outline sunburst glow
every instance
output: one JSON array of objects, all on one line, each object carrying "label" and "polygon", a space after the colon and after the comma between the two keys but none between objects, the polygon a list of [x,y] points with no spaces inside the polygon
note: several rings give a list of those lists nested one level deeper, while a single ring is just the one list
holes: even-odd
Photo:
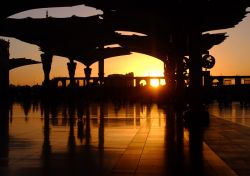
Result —
[{"label": "sunburst glow", "polygon": [[151,79],[150,81],[150,85],[153,87],[157,87],[161,84],[159,84],[159,80],[157,79]]}]

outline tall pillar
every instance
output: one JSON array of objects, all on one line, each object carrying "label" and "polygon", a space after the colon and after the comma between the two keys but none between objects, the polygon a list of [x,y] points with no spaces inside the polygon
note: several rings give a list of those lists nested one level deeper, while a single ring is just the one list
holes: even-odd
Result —
[{"label": "tall pillar", "polygon": [[85,69],[84,67],[84,71],[86,80],[86,85],[89,86],[91,73],[92,70],[88,65]]},{"label": "tall pillar", "polygon": [[174,67],[173,60],[170,61],[171,58],[169,56],[164,62],[164,76],[166,84],[167,88],[168,86],[169,94],[169,98],[172,99],[173,99],[174,95],[175,85],[175,80]]},{"label": "tall pillar", "polygon": [[99,74],[99,79],[100,85],[103,85],[104,83],[104,59],[100,59],[102,60],[99,60],[98,65],[99,71],[98,76]]},{"label": "tall pillar", "polygon": [[50,83],[50,74],[52,61],[53,55],[50,53],[44,52],[46,53],[41,54],[41,58],[44,74],[44,80],[43,85],[46,87],[48,87]]},{"label": "tall pillar", "polygon": [[9,104],[8,99],[9,79],[9,42],[8,42],[4,40],[0,39],[0,167],[8,166],[9,146]]},{"label": "tall pillar", "polygon": [[3,98],[7,98],[9,85],[9,42],[8,42],[4,40],[0,39],[0,96],[2,100],[1,100],[2,102]]},{"label": "tall pillar", "polygon": [[176,79],[175,96],[175,101],[176,108],[180,109],[180,110],[184,108],[186,104],[185,99],[185,87],[186,89],[184,74],[184,69],[183,56],[179,55],[176,52],[176,55],[175,60],[177,61],[176,64]]},{"label": "tall pillar", "polygon": [[202,105],[202,58],[201,45],[201,41],[202,33],[200,32],[194,32],[190,34],[189,42],[190,62],[190,66],[189,70],[190,80],[189,87],[190,85],[190,93],[192,94],[190,100],[190,105],[192,109],[201,109]]},{"label": "tall pillar", "polygon": [[68,69],[70,80],[70,85],[72,88],[75,84],[75,80],[74,78],[75,74],[76,66],[77,63],[72,60],[74,59],[71,59],[70,62],[67,63]]},{"label": "tall pillar", "polygon": [[206,112],[203,105],[202,96],[202,55],[201,44],[202,34],[199,30],[194,30],[190,33],[189,38],[189,55],[190,59],[189,72],[189,101],[190,109],[185,115],[185,119],[188,126],[192,126],[197,125],[207,126],[209,122],[209,116],[208,112]]},{"label": "tall pillar", "polygon": [[1,96],[0,109],[0,167],[8,166],[9,164],[8,158],[9,154],[9,105],[7,102],[3,102],[3,100]]},{"label": "tall pillar", "polygon": [[212,84],[212,80],[210,75],[210,71],[203,71],[204,86],[206,88],[211,88]]}]

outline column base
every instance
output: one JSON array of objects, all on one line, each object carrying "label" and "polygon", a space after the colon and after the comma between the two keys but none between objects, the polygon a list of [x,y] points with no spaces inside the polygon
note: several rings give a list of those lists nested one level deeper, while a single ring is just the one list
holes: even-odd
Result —
[{"label": "column base", "polygon": [[210,117],[209,112],[203,109],[201,110],[188,110],[183,113],[183,118],[185,127],[208,127],[210,122]]}]

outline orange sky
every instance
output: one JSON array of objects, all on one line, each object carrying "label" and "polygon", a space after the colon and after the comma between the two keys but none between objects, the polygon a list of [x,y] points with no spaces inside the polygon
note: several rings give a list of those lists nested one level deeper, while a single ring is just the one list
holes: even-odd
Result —
[{"label": "orange sky", "polygon": [[[216,65],[211,70],[212,75],[250,75],[250,14],[248,17],[244,18],[242,22],[234,28],[222,31],[222,32],[227,31],[229,36],[222,44],[211,49],[210,52],[216,59]],[[149,56],[137,53],[134,53],[130,55],[111,58],[105,60],[105,75],[116,73],[120,73],[124,74],[130,72],[134,72],[135,76],[148,76],[163,75],[163,64],[161,61]],[[26,85],[41,84],[43,78],[42,65],[38,64],[18,68],[10,71],[10,83],[17,85]],[[10,38],[10,58],[21,57],[31,58],[40,61],[40,52],[38,46],[27,44],[15,39]],[[67,69],[67,65],[68,59],[60,57],[54,56],[51,71],[51,78],[59,76],[68,76]],[[84,76],[83,71],[84,65],[78,63],[77,65],[76,76],[82,77]],[[41,17],[41,12],[39,13],[33,11],[17,15],[19,18],[31,15],[36,15]],[[49,10],[49,15],[54,16],[61,17],[62,13],[58,10]],[[92,65],[93,72],[92,76],[98,76],[97,63]],[[72,10],[64,10],[64,14],[71,16]],[[77,12],[83,7],[78,6],[75,11]],[[43,9],[42,14],[44,16],[47,9]]]}]

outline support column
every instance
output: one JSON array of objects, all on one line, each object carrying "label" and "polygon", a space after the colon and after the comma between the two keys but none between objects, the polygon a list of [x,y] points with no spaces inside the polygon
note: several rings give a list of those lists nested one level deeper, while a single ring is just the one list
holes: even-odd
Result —
[{"label": "support column", "polygon": [[203,71],[204,85],[205,88],[211,88],[212,84],[211,76],[210,75],[210,71]]},{"label": "support column", "polygon": [[2,102],[3,98],[7,98],[8,97],[9,81],[9,42],[8,42],[4,40],[0,39],[0,96],[2,100],[1,100]]},{"label": "support column", "polygon": [[75,83],[75,78],[74,80],[75,74],[75,72],[77,63],[72,60],[74,59],[71,59],[70,62],[67,63],[68,69],[70,80],[70,86],[73,87],[74,87]]},{"label": "support column", "polygon": [[0,167],[5,167],[9,165],[9,158],[8,160],[9,152],[9,103],[5,101],[4,102],[1,96],[0,109]]},{"label": "support column", "polygon": [[191,126],[197,125],[200,126],[204,126],[208,125],[209,121],[209,116],[208,112],[206,112],[203,105],[202,96],[202,55],[201,44],[202,34],[199,30],[195,30],[190,33],[189,38],[189,54],[190,58],[189,77],[189,101],[190,109],[185,115],[186,125]]},{"label": "support column", "polygon": [[175,96],[175,101],[176,108],[180,109],[178,110],[183,110],[186,105],[185,98],[185,92],[186,88],[184,74],[184,69],[183,56],[179,55],[176,53],[175,57],[176,63],[176,79]]},{"label": "support column", "polygon": [[8,99],[9,79],[9,42],[8,42],[4,40],[0,39],[0,167],[8,166],[9,165],[8,161],[9,151],[9,103]]},{"label": "support column", "polygon": [[202,35],[201,32],[193,32],[190,36],[189,46],[190,56],[190,74],[189,72],[190,78],[190,93],[192,94],[190,100],[190,105],[192,109],[201,109],[202,105],[202,91],[201,93],[202,85],[202,62],[201,43],[201,39]]},{"label": "support column", "polygon": [[98,64],[99,68],[99,74],[98,72],[99,77],[99,81],[100,85],[103,85],[104,83],[104,59],[100,59],[102,60],[99,60]]},{"label": "support column", "polygon": [[164,76],[166,84],[166,85],[168,88],[169,95],[168,98],[172,100],[174,96],[175,92],[175,82],[174,67],[173,61],[170,61],[170,60],[169,56],[164,62]]},{"label": "support column", "polygon": [[53,55],[50,53],[44,52],[46,53],[41,54],[41,58],[44,74],[44,79],[43,84],[45,87],[49,87],[50,81],[50,74],[52,61]]},{"label": "support column", "polygon": [[84,67],[84,71],[86,80],[86,86],[87,86],[91,85],[89,84],[90,82],[90,78],[92,69],[88,66],[85,68]]}]

